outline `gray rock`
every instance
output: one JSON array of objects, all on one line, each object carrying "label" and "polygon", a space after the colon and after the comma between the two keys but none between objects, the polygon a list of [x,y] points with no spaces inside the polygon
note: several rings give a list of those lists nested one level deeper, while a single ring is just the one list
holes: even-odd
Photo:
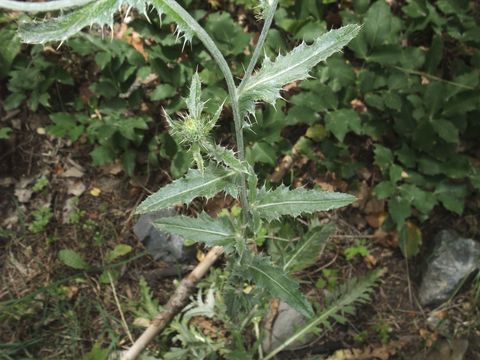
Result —
[{"label": "gray rock", "polygon": [[[272,328],[268,333],[262,344],[262,348],[267,353],[281,345],[285,341],[306,325],[307,321],[305,317],[298,312],[289,305],[283,302],[281,302],[278,309],[278,314],[274,321]],[[315,338],[314,334],[310,333],[303,338],[296,341],[287,347],[285,350],[294,350],[300,348],[309,343]]]},{"label": "gray rock", "polygon": [[427,267],[422,279],[419,291],[419,298],[422,305],[437,305],[449,299],[453,294],[463,279],[480,266],[480,244],[474,240],[461,237],[453,231],[447,230],[443,230],[435,236],[435,246],[431,256],[427,261]]},{"label": "gray rock", "polygon": [[166,209],[157,212],[141,215],[138,220],[133,229],[135,234],[155,260],[159,260],[174,264],[187,261],[193,257],[195,253],[194,247],[185,247],[183,238],[179,236],[169,234],[158,230],[153,224],[155,220],[164,217],[174,216],[176,213],[174,209]]}]

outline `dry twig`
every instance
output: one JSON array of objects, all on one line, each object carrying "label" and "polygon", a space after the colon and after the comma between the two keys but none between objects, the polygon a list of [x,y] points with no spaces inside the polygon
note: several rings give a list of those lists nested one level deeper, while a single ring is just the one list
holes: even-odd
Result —
[{"label": "dry twig", "polygon": [[168,324],[187,304],[189,297],[199,280],[206,274],[209,269],[224,252],[224,248],[219,246],[214,246],[205,257],[186,278],[184,278],[168,302],[165,306],[163,311],[157,315],[148,328],[144,332],[135,342],[131,348],[122,356],[122,360],[133,360],[137,358],[144,349],[153,339],[157,335],[163,331]]}]

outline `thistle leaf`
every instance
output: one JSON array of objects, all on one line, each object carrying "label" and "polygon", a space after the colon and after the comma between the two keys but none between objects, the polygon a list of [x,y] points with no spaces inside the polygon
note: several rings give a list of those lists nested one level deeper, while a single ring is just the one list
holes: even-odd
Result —
[{"label": "thistle leaf", "polygon": [[147,5],[151,5],[156,9],[160,16],[165,14],[176,23],[177,27],[176,31],[179,37],[183,37],[185,42],[191,41],[195,32],[192,25],[187,22],[176,10],[179,4],[172,0],[98,0],[85,5],[58,17],[40,21],[25,22],[20,24],[19,29],[19,34],[24,43],[44,43],[50,41],[64,41],[86,27],[96,25],[102,27],[107,26],[113,28],[113,15],[124,5],[137,9],[146,15],[147,13]]},{"label": "thistle leaf", "polygon": [[282,215],[298,216],[304,214],[308,214],[319,211],[326,211],[342,207],[352,203],[357,199],[353,196],[348,194],[334,192],[330,192],[318,190],[309,190],[302,188],[291,190],[282,185],[271,191],[267,191],[265,188],[259,189],[256,202],[252,204],[252,210],[256,212],[260,217],[269,221],[279,219]]},{"label": "thistle leaf", "polygon": [[232,150],[226,148],[219,145],[209,144],[205,145],[207,152],[207,154],[218,163],[222,163],[229,168],[238,172],[241,172],[249,175],[249,171],[246,164],[242,162],[237,158]]},{"label": "thistle leaf", "polygon": [[302,80],[308,78],[310,70],[319,63],[339,51],[351,41],[359,32],[361,27],[357,25],[351,24],[335,30],[332,30],[319,37],[313,44],[309,45],[303,43],[286,55],[279,55],[273,62],[267,57],[264,61],[260,70],[248,79],[239,96],[240,100],[240,109],[242,114],[253,113],[256,102],[261,101],[273,104],[280,97],[280,91],[284,85],[297,80]]},{"label": "thistle leaf", "polygon": [[188,110],[190,117],[200,119],[204,106],[204,102],[201,101],[201,84],[199,76],[197,71],[193,76],[188,98],[186,100]]},{"label": "thistle leaf", "polygon": [[64,41],[81,30],[86,27],[95,25],[113,27],[113,16],[118,10],[124,2],[123,0],[99,0],[88,4],[82,7],[60,16],[39,22],[24,22],[19,24],[19,35],[24,43],[44,43],[48,41]]},{"label": "thistle leaf", "polygon": [[298,283],[287,275],[283,270],[274,266],[265,259],[258,257],[254,257],[250,263],[242,265],[244,267],[243,276],[245,276],[249,279],[254,281],[258,287],[262,288],[269,292],[274,297],[278,297],[279,298],[294,308],[309,319],[313,316],[313,310],[310,304],[304,295],[300,292]]},{"label": "thistle leaf", "polygon": [[319,254],[330,236],[332,235],[335,230],[335,226],[330,225],[320,227],[316,227],[308,231],[289,258],[287,262],[284,266],[284,270],[294,272],[299,271],[315,263]]},{"label": "thistle leaf", "polygon": [[205,213],[201,213],[197,218],[193,218],[185,216],[178,216],[161,218],[155,221],[154,225],[161,230],[184,237],[186,239],[192,240],[203,243],[209,246],[213,246],[218,245],[225,246],[234,242],[236,237],[235,229],[227,217],[221,217],[214,219]]},{"label": "thistle leaf", "polygon": [[236,197],[237,191],[238,173],[221,167],[210,166],[206,167],[203,176],[199,170],[191,169],[184,177],[173,182],[167,185],[143,201],[136,209],[137,214],[152,212],[181,203],[187,203],[197,197],[204,197],[209,198],[222,190]]},{"label": "thistle leaf", "polygon": [[173,0],[146,0],[146,3],[152,5],[156,9],[160,16],[164,14],[168,16],[175,23],[177,27],[176,32],[179,37],[183,37],[184,42],[190,42],[195,34],[194,24],[189,24],[188,20],[181,16],[181,14],[175,9],[180,6]]}]

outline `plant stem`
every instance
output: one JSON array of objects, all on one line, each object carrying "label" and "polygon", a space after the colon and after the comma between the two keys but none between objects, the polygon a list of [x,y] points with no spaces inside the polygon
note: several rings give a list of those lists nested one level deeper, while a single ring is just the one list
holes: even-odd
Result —
[{"label": "plant stem", "polygon": [[[243,131],[244,120],[241,118],[239,108],[239,99],[237,90],[234,79],[228,64],[212,38],[208,34],[188,12],[174,0],[164,0],[164,3],[172,9],[184,19],[195,33],[199,39],[209,51],[214,59],[217,63],[226,81],[228,90],[230,96],[234,122],[238,155],[240,161],[245,161],[245,153]],[[250,218],[249,214],[250,210],[247,194],[246,177],[242,172],[241,177],[240,200],[244,216],[245,222],[248,222]]]},{"label": "plant stem", "polygon": [[19,1],[5,0],[0,0],[0,8],[16,11],[33,12],[44,12],[64,9],[69,8],[82,6],[94,1],[92,0],[62,0],[50,1],[38,3],[27,3]]},{"label": "plant stem", "polygon": [[258,40],[253,54],[243,78],[238,88],[238,94],[241,93],[246,83],[251,76],[254,70],[259,58],[265,42],[269,30],[273,21],[274,15],[276,11],[278,4],[278,0],[273,0],[271,5],[268,10],[262,30]]}]

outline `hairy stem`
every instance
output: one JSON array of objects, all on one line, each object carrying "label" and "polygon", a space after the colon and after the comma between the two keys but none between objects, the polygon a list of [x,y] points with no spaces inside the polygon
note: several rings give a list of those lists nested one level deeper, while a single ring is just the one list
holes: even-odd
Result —
[{"label": "hairy stem", "polygon": [[[238,156],[241,161],[244,161],[245,157],[245,153],[243,131],[244,120],[241,118],[238,101],[239,99],[237,90],[234,79],[227,62],[215,43],[209,35],[187,11],[174,0],[164,0],[165,3],[182,17],[189,25],[203,44],[208,50],[218,65],[226,81],[228,90],[230,96],[235,128]],[[249,214],[250,210],[247,194],[246,177],[242,172],[241,177],[240,200],[244,215],[244,220],[247,222],[250,218]]]},{"label": "hairy stem", "polygon": [[20,1],[4,0],[0,0],[0,8],[16,11],[31,12],[44,12],[76,7],[82,6],[89,3],[94,0],[59,0],[34,3]]},{"label": "hairy stem", "polygon": [[238,88],[238,94],[240,94],[248,80],[251,76],[254,70],[264,46],[268,32],[271,26],[278,4],[278,0],[273,0],[271,5],[266,15],[264,24],[253,54],[243,78]]},{"label": "hairy stem", "polygon": [[160,333],[169,323],[186,305],[193,290],[198,282],[207,272],[214,263],[224,252],[224,248],[219,246],[214,246],[205,257],[188,276],[184,278],[173,294],[164,308],[155,318],[149,326],[139,338],[135,342],[132,347],[123,354],[121,360],[135,360],[145,348],[153,339],[156,335]]}]

